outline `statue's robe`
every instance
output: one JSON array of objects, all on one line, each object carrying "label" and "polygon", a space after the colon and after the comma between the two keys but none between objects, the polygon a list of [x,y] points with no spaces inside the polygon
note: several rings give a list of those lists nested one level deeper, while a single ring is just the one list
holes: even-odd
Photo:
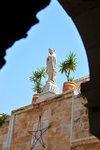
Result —
[{"label": "statue's robe", "polygon": [[56,76],[57,72],[56,65],[56,56],[54,52],[52,53],[54,54],[49,54],[49,56],[47,58],[47,66],[46,71],[48,75],[48,80],[50,80],[56,83]]}]

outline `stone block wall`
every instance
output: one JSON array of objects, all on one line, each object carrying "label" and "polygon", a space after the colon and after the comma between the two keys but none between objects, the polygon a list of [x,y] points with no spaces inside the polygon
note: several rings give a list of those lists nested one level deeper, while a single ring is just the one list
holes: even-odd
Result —
[{"label": "stone block wall", "polygon": [[5,148],[5,146],[7,141],[8,131],[9,123],[9,119],[8,117],[0,128],[0,150],[4,150]]},{"label": "stone block wall", "polygon": [[73,102],[71,103],[73,103],[72,107],[73,111],[72,120],[71,126],[72,124],[71,137],[71,150],[99,150],[100,148],[100,140],[96,138],[96,137],[91,134],[90,135],[89,127],[88,112],[87,108],[84,106],[87,102],[87,100],[81,97],[80,98],[74,97]]},{"label": "stone block wall", "polygon": [[[64,149],[69,150],[70,148],[70,139],[71,123],[71,119],[72,99],[72,93],[70,93],[68,94],[62,95],[57,97],[57,96],[52,99],[50,99],[47,101],[35,105],[31,105],[25,108],[23,108],[12,113],[16,115],[15,116],[14,128],[12,142],[12,146],[11,150],[29,150],[31,149],[32,141],[32,135],[28,132],[33,130],[33,131],[37,130],[37,128],[39,120],[39,116],[41,116],[41,121],[42,129],[50,125],[50,128],[46,130],[46,131],[42,136],[45,147],[45,149],[38,140],[34,148],[36,150],[44,150],[42,149],[49,150],[57,150],[55,149],[64,150]],[[34,142],[34,138],[33,136],[33,140]]]},{"label": "stone block wall", "polygon": [[73,101],[73,116],[72,120],[73,118],[72,126],[73,124],[72,133],[72,140],[83,138],[88,137],[92,136],[91,135],[89,132],[89,128],[88,115],[88,111],[86,107],[84,107],[85,102],[86,104],[86,99],[83,99],[82,97],[80,98],[75,98]]},{"label": "stone block wall", "polygon": [[[87,102],[87,100],[82,98],[83,97],[77,98],[79,97],[75,96],[73,91],[69,91],[69,92],[52,97],[47,99],[47,100],[37,104],[32,104],[28,106],[26,106],[12,112],[12,122],[10,119],[10,123],[9,125],[9,121],[4,123],[2,127],[0,129],[0,150],[99,150],[100,148],[100,140],[98,139],[89,132],[89,125],[87,108],[83,105]],[[46,131],[43,133],[44,129]],[[9,128],[9,133],[8,130],[8,126]]]},{"label": "stone block wall", "polygon": [[[100,149],[100,142],[97,138],[90,134],[89,129],[89,125],[87,108],[83,105],[87,102],[87,100],[82,98],[82,97],[78,98],[78,97],[74,95],[73,91],[71,91],[64,94],[59,95],[52,98],[47,99],[47,101],[42,102],[38,104],[27,106],[12,112],[15,114],[15,119],[13,135],[12,142],[12,149],[10,150],[31,150],[32,145],[33,143],[34,147],[32,148],[35,150],[93,150],[91,149],[96,150]],[[39,120],[39,116],[41,116],[41,127],[44,128],[48,126],[48,124],[52,126],[44,133],[42,137],[45,147],[46,148],[43,147],[39,141],[37,141],[35,145],[34,144],[34,137],[27,131],[36,131],[38,124]]]}]

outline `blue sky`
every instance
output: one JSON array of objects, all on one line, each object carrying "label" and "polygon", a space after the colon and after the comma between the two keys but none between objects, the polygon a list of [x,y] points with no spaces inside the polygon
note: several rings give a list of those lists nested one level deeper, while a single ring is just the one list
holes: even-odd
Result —
[{"label": "blue sky", "polygon": [[[30,75],[31,77],[32,72],[41,67],[46,67],[46,59],[48,55],[48,48],[54,48],[57,58],[57,85],[59,88],[60,93],[62,92],[62,88],[63,84],[66,80],[66,77],[63,73],[63,75],[59,72],[59,68],[58,66],[61,61],[65,60],[66,56],[71,52],[77,53],[76,54],[78,64],[77,69],[75,74],[70,74],[76,79],[89,75],[89,71],[87,58],[86,54],[85,49],[80,36],[73,22],[69,16],[67,14],[62,7],[57,1],[58,0],[52,0],[49,6],[37,13],[37,18],[39,19],[39,23],[33,26],[28,32],[28,36],[27,37],[15,42],[12,47],[8,50],[7,49],[5,58],[7,62],[5,66],[0,70],[0,113],[6,113],[10,114],[12,110],[14,110],[23,106],[31,104],[32,99],[32,95],[35,93],[32,90],[32,84],[29,80]],[[45,84],[45,81],[42,82]]]}]

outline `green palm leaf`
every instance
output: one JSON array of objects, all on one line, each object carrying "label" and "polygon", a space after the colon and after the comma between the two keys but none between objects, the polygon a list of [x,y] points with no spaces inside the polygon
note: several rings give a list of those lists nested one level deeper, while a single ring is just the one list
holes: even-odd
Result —
[{"label": "green palm leaf", "polygon": [[76,54],[74,54],[73,52],[69,54],[66,60],[67,69],[71,68],[69,69],[73,72],[77,71],[76,70],[77,64],[76,58]]},{"label": "green palm leaf", "polygon": [[41,82],[42,78],[46,78],[46,69],[42,67],[38,69],[36,70],[38,71],[32,72],[32,76],[30,77],[30,81],[33,82],[33,88],[32,88],[34,92],[37,91],[37,93],[41,93],[42,92],[42,88],[43,86]]},{"label": "green palm leaf", "polygon": [[60,67],[59,72],[60,70],[61,74],[65,73],[66,76],[68,81],[70,80],[69,76],[71,71],[75,73],[77,65],[76,56],[77,55],[72,52],[70,52],[70,53],[67,57],[65,61],[61,62],[59,66]]}]

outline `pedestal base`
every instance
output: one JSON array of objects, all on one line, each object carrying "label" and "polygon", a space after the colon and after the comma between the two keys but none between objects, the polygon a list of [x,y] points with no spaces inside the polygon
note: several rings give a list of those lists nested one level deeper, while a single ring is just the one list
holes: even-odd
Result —
[{"label": "pedestal base", "polygon": [[45,86],[43,88],[43,93],[50,91],[51,92],[57,94],[59,94],[59,90],[56,84],[55,84],[51,81],[47,81]]},{"label": "pedestal base", "polygon": [[48,98],[56,95],[58,95],[54,93],[47,91],[49,92],[42,93],[40,94],[38,99],[37,99],[36,103],[39,103],[44,101]]},{"label": "pedestal base", "polygon": [[36,103],[39,103],[46,100],[48,98],[56,95],[59,94],[59,90],[56,84],[55,84],[51,81],[47,81],[45,86],[43,88],[43,92],[39,94],[39,98],[37,99]]}]

